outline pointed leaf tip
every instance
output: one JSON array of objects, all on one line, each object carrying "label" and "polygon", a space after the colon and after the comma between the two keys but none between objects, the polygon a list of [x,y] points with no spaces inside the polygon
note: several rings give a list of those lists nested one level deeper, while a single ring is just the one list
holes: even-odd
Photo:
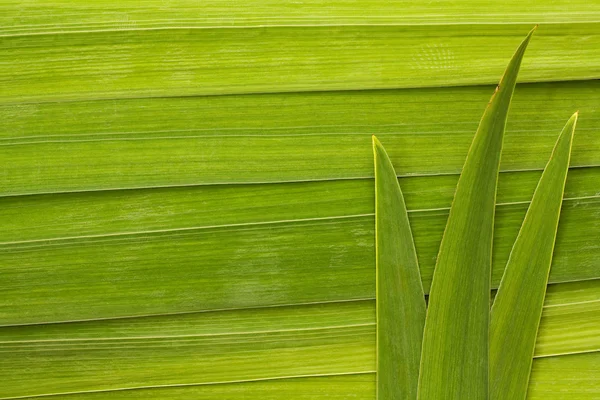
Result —
[{"label": "pointed leaf tip", "polygon": [[374,135],[373,144],[375,168],[376,250],[376,299],[377,321],[377,400],[415,400],[418,382],[419,364],[426,308],[417,257],[404,200],[393,166],[384,148]]},{"label": "pointed leaf tip", "polygon": [[488,380],[491,261],[495,203],[499,166],[506,120],[518,73],[524,53],[534,30],[532,30],[517,48],[484,113],[470,148],[458,183],[439,251],[430,292],[423,342],[418,391],[418,400],[438,400],[487,399],[489,384]]},{"label": "pointed leaf tip", "polygon": [[490,400],[523,400],[527,397],[528,384],[537,334],[540,321],[552,258],[569,164],[577,113],[570,118],[557,139],[554,149],[541,177],[507,263],[491,312],[490,335]]},{"label": "pointed leaf tip", "polygon": [[380,142],[376,136],[374,135],[372,135],[372,140],[373,146],[381,147],[382,146]]}]

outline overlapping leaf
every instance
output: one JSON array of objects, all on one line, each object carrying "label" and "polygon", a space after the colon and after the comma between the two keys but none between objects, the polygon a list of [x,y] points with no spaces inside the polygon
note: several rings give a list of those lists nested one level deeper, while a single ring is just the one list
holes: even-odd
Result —
[{"label": "overlapping leaf", "polygon": [[[522,76],[525,81],[569,80],[519,86],[501,168],[529,172],[506,172],[500,180],[499,203],[498,214],[494,283],[498,280],[564,111],[578,106],[586,116],[579,125],[572,166],[569,178],[551,282],[599,277],[598,173],[600,160],[597,110],[598,88],[598,6],[584,1],[486,4],[460,1],[402,3],[402,14],[394,2],[369,3],[367,7],[348,1],[291,3],[260,0],[252,3],[177,1],[34,2],[5,0],[0,6],[0,126],[2,171],[0,217],[2,223],[0,324],[32,324],[0,328],[0,341],[22,341],[0,345],[0,395],[5,397],[78,391],[55,399],[162,399],[215,398],[374,399],[375,307],[373,301],[345,302],[375,296],[370,135],[382,134],[393,162],[406,176],[401,179],[427,289],[456,179],[489,89],[484,86],[448,87],[494,82],[524,27],[515,23],[546,22]],[[589,282],[566,284],[564,293],[551,287],[540,330],[535,356],[598,350],[597,287]],[[545,400],[565,395],[580,399],[597,397],[597,352],[588,356],[552,357],[534,362],[529,398]],[[180,312],[336,300],[343,303],[188,314]],[[329,374],[332,370],[348,376],[284,379],[282,375]],[[445,86],[423,90],[363,90],[430,86]],[[216,384],[209,379],[228,381],[258,379],[266,381]],[[111,318],[158,313],[177,315],[131,318]],[[233,93],[228,96],[180,96],[201,93]],[[221,344],[232,353],[210,353]],[[580,304],[560,305],[564,295]],[[43,323],[88,318],[89,322]],[[138,385],[151,386],[144,390],[126,390]],[[328,88],[359,91],[321,91]]]},{"label": "overlapping leaf", "polygon": [[[200,385],[189,389],[186,393],[212,393],[222,391],[232,397],[248,395],[249,385],[210,385],[216,382],[234,382],[243,380],[272,380],[290,376],[371,373],[376,369],[376,332],[375,301],[362,301],[196,313],[49,324],[39,324],[0,328],[0,374],[10,385],[0,385],[0,398],[70,391],[82,392],[106,389],[104,396],[168,396],[176,391],[154,389],[120,394],[117,389],[185,384]],[[600,280],[549,286],[535,358],[551,358],[555,354],[600,350]],[[351,383],[356,380],[349,377],[348,384],[358,396],[367,395]],[[556,383],[546,382],[537,390],[549,391]],[[369,400],[375,399],[375,382],[369,386]],[[334,395],[335,390],[322,387],[323,396]],[[307,385],[307,394],[320,395]],[[583,374],[585,370],[574,368],[572,374]],[[280,387],[271,381],[272,391]],[[90,398],[103,396],[87,394]]]},{"label": "overlapping leaf", "polygon": [[575,113],[567,123],[559,137],[552,155],[543,173],[511,253],[491,311],[490,334],[490,399],[495,400],[525,399],[527,392],[529,376],[535,344],[552,258],[570,157],[571,149],[577,118]]},{"label": "overlapping leaf", "polygon": [[504,132],[510,102],[523,55],[531,37],[533,30],[518,48],[485,111],[463,167],[438,255],[432,284],[424,334],[419,383],[419,399],[425,400],[450,399],[485,399],[488,395],[488,336],[492,249],[497,180]]}]

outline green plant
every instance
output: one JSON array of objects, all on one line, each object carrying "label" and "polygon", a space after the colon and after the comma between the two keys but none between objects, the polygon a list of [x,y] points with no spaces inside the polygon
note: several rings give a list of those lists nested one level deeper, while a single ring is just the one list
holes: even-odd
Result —
[{"label": "green plant", "polygon": [[487,107],[468,154],[457,188],[439,253],[426,318],[424,298],[417,259],[404,200],[391,162],[379,141],[374,137],[376,193],[377,309],[378,399],[525,399],[535,344],[550,267],[564,190],[577,114],[573,115],[563,130],[538,185],[514,246],[490,312],[490,292],[493,226],[498,172],[506,119],[519,67],[533,30],[518,49]]},{"label": "green plant", "polygon": [[497,288],[537,183],[568,110],[581,109],[529,388],[529,399],[598,398],[599,322],[599,153],[598,9],[594,2],[574,0],[485,3],[469,1],[286,1],[104,0],[64,0],[52,1],[0,0],[0,222],[0,398],[43,396],[59,400],[126,399],[374,399],[376,360],[375,268],[372,134],[381,138],[400,177],[425,292],[429,293],[437,253],[459,174],[485,104],[511,53],[531,24],[541,23],[522,67],[507,126],[499,177],[493,252],[492,288]]}]

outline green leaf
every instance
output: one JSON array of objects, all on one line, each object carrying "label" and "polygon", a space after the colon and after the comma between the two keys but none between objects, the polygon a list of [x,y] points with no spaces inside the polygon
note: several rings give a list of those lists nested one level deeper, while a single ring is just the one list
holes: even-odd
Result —
[{"label": "green leaf", "polygon": [[[375,270],[373,181],[343,181],[327,182],[134,190],[9,197],[0,200],[0,215],[6,230],[1,232],[4,243],[0,244],[0,271],[6,288],[0,298],[0,325],[58,321],[284,304],[375,298]],[[568,178],[569,200],[565,198],[550,283],[599,278],[600,243],[594,239],[600,235],[600,197],[590,195],[597,191],[594,178],[599,169],[572,169]],[[425,290],[429,291],[436,256],[442,236],[456,179],[452,176],[433,179],[403,178],[401,183],[406,199]],[[496,208],[493,285],[498,284],[540,174],[529,173],[501,174],[498,195],[504,202]],[[8,243],[12,239],[26,243]],[[198,292],[198,287],[211,288]]]},{"label": "green leaf", "polygon": [[534,360],[527,398],[531,400],[597,400],[600,396],[600,386],[597,381],[600,374],[600,352],[585,353],[543,358]]},{"label": "green leaf", "polygon": [[[49,32],[42,34],[19,33],[0,36],[0,48],[8,61],[0,64],[3,86],[0,103],[16,102],[34,104],[38,102],[147,97],[161,97],[305,91],[404,88],[493,84],[526,25],[516,24],[465,25],[456,23],[447,25],[379,25],[295,26],[182,28],[105,30],[101,31]],[[600,56],[595,45],[600,36],[597,23],[543,25],[536,45],[532,48],[531,59],[520,78],[525,82],[596,79]],[[570,45],[583,36],[589,40],[579,40],[577,48]],[[552,63],[547,62],[548,53],[552,54]]]},{"label": "green leaf", "polygon": [[592,280],[553,285],[548,286],[541,320],[537,336],[535,350],[535,357],[543,357],[577,353],[600,351],[600,280]]},{"label": "green leaf", "polygon": [[[297,400],[375,400],[376,382],[376,373],[359,373],[355,374],[331,375],[289,378],[244,382],[202,385],[173,385],[162,387],[150,387],[133,390],[115,390],[103,392],[87,392],[65,395],[56,395],[49,398],[53,400],[104,400],[108,399],[123,400],[187,400],[191,399],[206,400],[222,399],[235,400],[259,399],[264,400],[279,400],[286,398]],[[564,400],[568,399],[585,400],[597,400],[600,390],[597,383],[597,377],[600,372],[600,352],[548,358],[534,361],[534,370],[528,396],[528,400]]]},{"label": "green leaf", "polygon": [[[48,398],[65,400],[154,399],[374,400],[376,393],[375,269],[372,134],[381,138],[400,177],[426,292],[430,284],[435,260],[462,164],[491,90],[525,29],[525,24],[542,23],[520,73],[505,134],[495,222],[493,283],[497,285],[536,185],[568,110],[579,109],[584,116],[578,123],[550,282],[600,278],[600,203],[599,66],[600,4],[584,0],[482,2],[463,0],[420,1],[376,0],[281,1],[163,0],[58,0],[54,1],[0,0],[0,283],[0,324],[29,324],[0,328],[0,341],[21,341],[20,345],[0,343],[0,397],[75,391],[84,393]],[[600,314],[596,280],[549,286],[537,343],[530,392],[531,399],[597,398],[598,352],[584,359],[548,355],[599,350]]]},{"label": "green leaf", "polygon": [[[0,385],[0,397],[71,391],[109,390],[113,396],[116,389],[149,386],[191,384],[212,386],[198,391],[222,390],[216,383],[250,380],[271,380],[294,376],[369,373],[376,369],[376,324],[375,301],[369,300],[305,305],[234,310],[45,324],[37,324],[0,328],[0,376],[11,385]],[[593,281],[550,285],[538,341],[553,345],[536,349],[536,359],[552,356],[558,348],[565,353],[600,349],[600,280]]]},{"label": "green leaf", "polygon": [[559,137],[552,155],[542,175],[507,263],[491,312],[490,333],[490,400],[525,399],[539,324],[551,265],[566,179],[577,117],[577,113],[570,118]]},{"label": "green leaf", "polygon": [[377,344],[377,399],[382,400],[416,400],[417,393],[420,358],[426,310],[426,306],[417,257],[404,198],[393,166],[382,144],[373,136],[375,183],[376,257]]},{"label": "green leaf", "polygon": [[[0,185],[1,195],[147,187],[343,179],[372,177],[371,134],[385,139],[387,153],[403,176],[418,176],[434,181],[441,175],[458,175],[491,90],[486,85],[415,90],[352,91],[168,98],[118,99],[109,101],[81,101],[64,103],[8,104],[0,106],[0,154],[6,174]],[[568,117],[565,111],[577,106],[586,117],[579,122],[578,139],[574,144],[572,167],[600,166],[600,112],[594,105],[600,103],[600,80],[579,82],[561,82],[517,86],[508,124],[500,169],[507,171],[543,169],[554,144],[556,135]]]},{"label": "green leaf", "polygon": [[[0,19],[0,34],[37,33],[141,28],[152,29],[169,27],[190,28],[204,27],[301,25],[309,27],[315,25],[365,25],[369,24],[386,25],[456,24],[529,23],[533,20],[543,23],[584,22],[597,22],[600,12],[598,5],[585,0],[558,0],[551,3],[544,0],[533,0],[526,3],[517,1],[499,2],[441,0],[433,3],[413,0],[406,2],[379,0],[329,0],[325,8],[320,0],[309,0],[299,5],[286,1],[253,0],[252,7],[244,7],[249,4],[241,0],[226,1],[208,0],[199,3],[193,0],[179,0],[175,2],[161,1],[151,2],[152,7],[145,6],[134,0],[108,0],[93,3],[94,8],[102,12],[89,12],[88,8],[68,0],[48,2],[9,1],[4,0],[2,4],[4,12]],[[18,19],[9,17],[18,14]],[[400,13],[399,6],[404,6]]]},{"label": "green leaf", "polygon": [[419,385],[419,399],[425,400],[450,399],[486,399],[488,395],[488,338],[492,248],[495,206],[500,157],[507,114],[522,58],[532,35],[533,29],[516,51],[485,111],[466,159],[458,184],[439,252],[433,278],[424,334]]},{"label": "green leaf", "polygon": [[[363,393],[354,384],[357,373],[373,373],[376,368],[376,301],[368,300],[180,314],[45,324],[37,324],[0,328],[0,376],[11,385],[0,385],[0,397],[41,394],[54,392],[108,390],[111,396],[117,396],[117,389],[190,384],[204,387],[189,388],[190,392],[211,393],[230,390],[232,399],[249,393],[252,383],[235,386],[232,382],[248,380],[267,380],[274,381],[293,376],[342,374],[349,376],[347,391],[355,390],[357,396]],[[548,290],[538,342],[544,345],[536,349],[536,362],[556,354],[600,350],[600,280],[591,281],[551,285]],[[304,389],[297,387],[300,393],[307,389],[307,395],[335,396],[335,390],[322,387],[317,394],[309,385]],[[155,389],[146,393],[165,398],[172,392]],[[367,400],[375,399],[375,380],[371,388]],[[133,390],[128,396],[144,396]],[[547,381],[544,390],[553,384]],[[230,382],[228,387],[218,382]]]},{"label": "green leaf", "polygon": [[[265,400],[279,400],[286,398],[297,400],[371,400],[375,399],[376,383],[376,376],[373,372],[336,375],[304,377],[206,385],[175,385],[164,387],[152,387],[133,390],[117,390],[95,393],[90,392],[50,397],[59,400],[104,400],[108,398],[118,400],[161,400],[165,399],[180,400],[196,399],[203,400],[225,399],[234,400],[260,399]],[[528,400],[563,400],[567,399],[588,400],[596,400],[600,392],[596,378],[600,372],[600,352],[581,354],[547,358],[534,360],[533,373],[528,396]]]},{"label": "green leaf", "polygon": [[[259,399],[264,400],[279,400],[286,398],[297,400],[375,400],[376,382],[376,373],[349,374],[301,377],[203,385],[174,385],[149,387],[131,390],[114,390],[95,392],[87,392],[65,395],[55,395],[49,398],[53,400],[104,400],[108,399],[123,400],[187,400],[191,399],[206,400],[222,399],[235,400]],[[533,374],[528,396],[528,400],[597,400],[600,390],[596,379],[600,371],[600,352],[563,356],[534,360]]]}]

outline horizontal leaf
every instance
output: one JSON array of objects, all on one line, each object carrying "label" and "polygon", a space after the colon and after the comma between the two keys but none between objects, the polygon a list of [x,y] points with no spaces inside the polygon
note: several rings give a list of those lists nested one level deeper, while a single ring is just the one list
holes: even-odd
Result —
[{"label": "horizontal leaf", "polygon": [[[79,236],[112,234],[255,223],[369,214],[373,213],[373,181],[368,179],[252,185],[221,185],[152,189],[81,192],[46,195],[14,196],[0,198],[0,217],[3,227],[0,231],[0,243]],[[400,179],[406,199],[408,209],[413,213],[426,210],[448,208],[451,203],[458,178],[455,174],[421,177],[405,177]],[[499,204],[529,201],[541,174],[537,171],[501,173],[499,178],[498,199]],[[570,199],[597,196],[596,175],[600,175],[600,167],[572,169],[567,180],[565,196]]]},{"label": "horizontal leaf", "polygon": [[258,398],[268,400],[279,400],[283,398],[290,398],[296,400],[346,400],[350,398],[360,400],[375,400],[375,373],[362,374],[338,375],[280,379],[207,385],[175,385],[171,387],[162,387],[132,390],[103,391],[95,393],[83,393],[64,395],[53,395],[51,399],[66,400],[95,400],[108,398],[117,400],[124,399],[139,399],[147,400],[161,399],[186,400],[192,398],[200,400],[213,400],[217,398],[222,398],[230,400],[245,400],[249,398]]},{"label": "horizontal leaf", "polygon": [[[260,379],[310,374],[370,372],[375,369],[375,302],[365,301],[318,304],[302,306],[238,310],[53,324],[45,324],[0,328],[0,353],[7,362],[0,365],[0,378],[13,384],[0,388],[0,396],[76,390],[95,390],[166,384],[203,383]],[[553,343],[565,352],[597,350],[600,343],[600,324],[594,322],[600,310],[600,301],[588,302],[584,310],[578,302],[582,294],[598,297],[600,280],[586,282],[552,285],[549,290],[555,300],[544,309],[539,343]],[[577,314],[579,321],[590,321],[575,327],[567,316]],[[554,354],[538,346],[536,357]],[[158,364],[162,370],[158,376],[153,372]]]},{"label": "horizontal leaf", "polygon": [[600,373],[600,352],[571,355],[557,357],[552,357],[536,360],[533,364],[532,372],[528,395],[528,399],[551,400],[561,400],[568,398],[583,400],[590,400],[597,399],[600,394],[600,388],[598,384],[598,377]]},{"label": "horizontal leaf", "polygon": [[[118,400],[143,399],[165,399],[184,400],[191,398],[202,400],[211,400],[215,398],[225,398],[233,400],[244,400],[249,397],[270,400],[279,400],[282,396],[299,400],[345,400],[349,398],[360,400],[375,400],[375,373],[338,376],[308,377],[215,385],[170,387],[81,394],[53,397],[60,400],[89,400],[104,399],[107,395]],[[535,374],[532,379],[528,399],[533,400],[563,400],[565,396],[585,400],[597,399],[598,393],[596,377],[599,372],[598,364],[600,357],[598,352],[588,355],[565,356],[534,361]]]},{"label": "horizontal leaf", "polygon": [[585,303],[575,303],[568,306],[548,307],[544,308],[536,342],[535,355],[557,355],[584,352],[600,351],[600,343],[597,339],[600,332],[600,301]]},{"label": "horizontal leaf", "polygon": [[[6,161],[6,177],[0,186],[0,193],[8,194],[220,183],[372,177],[370,138],[374,133],[387,142],[387,149],[399,175],[458,173],[491,88],[484,87],[415,90],[334,92],[240,96],[221,96],[6,105],[0,108],[1,134],[6,140],[0,148],[0,158]],[[594,104],[600,101],[600,82],[581,82],[523,85],[517,88],[513,116],[508,123],[501,169],[507,170],[542,169],[549,156],[555,139],[553,132],[559,131],[568,115],[564,110],[579,109],[585,117],[581,118],[573,151],[573,166],[600,165],[600,124]],[[306,137],[317,136],[322,146],[315,147]]]},{"label": "horizontal leaf", "polygon": [[[28,103],[88,99],[101,99],[303,91],[451,86],[495,83],[505,64],[530,24],[500,24],[485,25],[352,25],[303,27],[295,26],[239,28],[176,29],[141,29],[89,32],[57,32],[40,35],[17,34],[0,37],[0,76],[4,82],[0,103]],[[527,82],[595,79],[600,77],[600,59],[596,44],[600,38],[600,23],[542,25],[520,79]]]},{"label": "horizontal leaf", "polygon": [[592,303],[600,300],[600,292],[593,289],[600,281],[596,280],[588,280],[577,282],[565,283],[558,285],[549,285],[546,292],[545,301],[544,306],[551,307],[565,304],[586,303]]},{"label": "horizontal leaf", "polygon": [[[143,6],[133,0],[118,1],[105,1],[84,6],[67,0],[49,3],[33,4],[23,1],[5,1],[2,5],[6,13],[0,18],[1,34],[27,33],[31,34],[58,31],[88,31],[112,29],[120,29],[180,27],[278,25],[359,24],[417,24],[492,23],[497,22],[550,23],[597,22],[600,17],[600,9],[596,4],[583,1],[559,1],[549,4],[540,0],[524,3],[516,1],[489,4],[482,2],[451,1],[447,0],[434,3],[418,2],[378,1],[360,2],[343,0],[329,1],[324,9],[321,2],[315,0],[303,2],[301,8],[290,2],[278,2],[259,0],[248,3],[237,1],[224,2],[216,0],[199,3],[191,0],[180,0],[176,3],[152,0]],[[403,12],[397,12],[400,6]]]},{"label": "horizontal leaf", "polygon": [[[335,327],[351,327],[371,326],[373,334],[371,342],[375,341],[374,332],[376,320],[374,299],[358,301],[334,302],[293,306],[271,307],[191,313],[186,313],[141,317],[106,319],[61,323],[23,325],[10,327],[0,327],[0,343],[11,342],[44,341],[66,341],[89,340],[105,338],[124,339],[129,337],[138,338],[172,338],[198,336],[211,336],[266,332],[313,330]],[[570,297],[561,299],[557,307],[562,309],[563,304],[568,304]],[[561,286],[567,284],[557,284],[555,290],[561,290]],[[585,291],[590,292],[594,288],[590,288]]]},{"label": "horizontal leaf", "polygon": [[0,352],[3,362],[0,371],[3,381],[12,383],[0,388],[0,397],[68,392],[83,390],[97,390],[167,384],[212,383],[242,380],[251,380],[282,376],[298,376],[314,374],[335,374],[347,371],[374,370],[374,325],[349,329],[339,328],[285,332],[241,334],[201,337],[139,339],[22,343],[1,344]]},{"label": "horizontal leaf", "polygon": [[[212,228],[0,245],[0,268],[5,284],[0,302],[0,325],[30,322],[41,322],[226,308],[368,298],[375,297],[374,222],[372,215],[345,218]],[[600,230],[597,214],[600,208],[600,198],[568,200],[563,209],[550,283],[595,278],[600,276],[597,260],[600,249],[595,233]],[[426,291],[429,287],[435,259],[447,217],[447,209],[409,213]],[[527,204],[498,206],[493,281],[497,285],[527,208]],[[198,291],[197,287],[211,287],[206,291]],[[85,284],[85,292],[78,288]]]}]

